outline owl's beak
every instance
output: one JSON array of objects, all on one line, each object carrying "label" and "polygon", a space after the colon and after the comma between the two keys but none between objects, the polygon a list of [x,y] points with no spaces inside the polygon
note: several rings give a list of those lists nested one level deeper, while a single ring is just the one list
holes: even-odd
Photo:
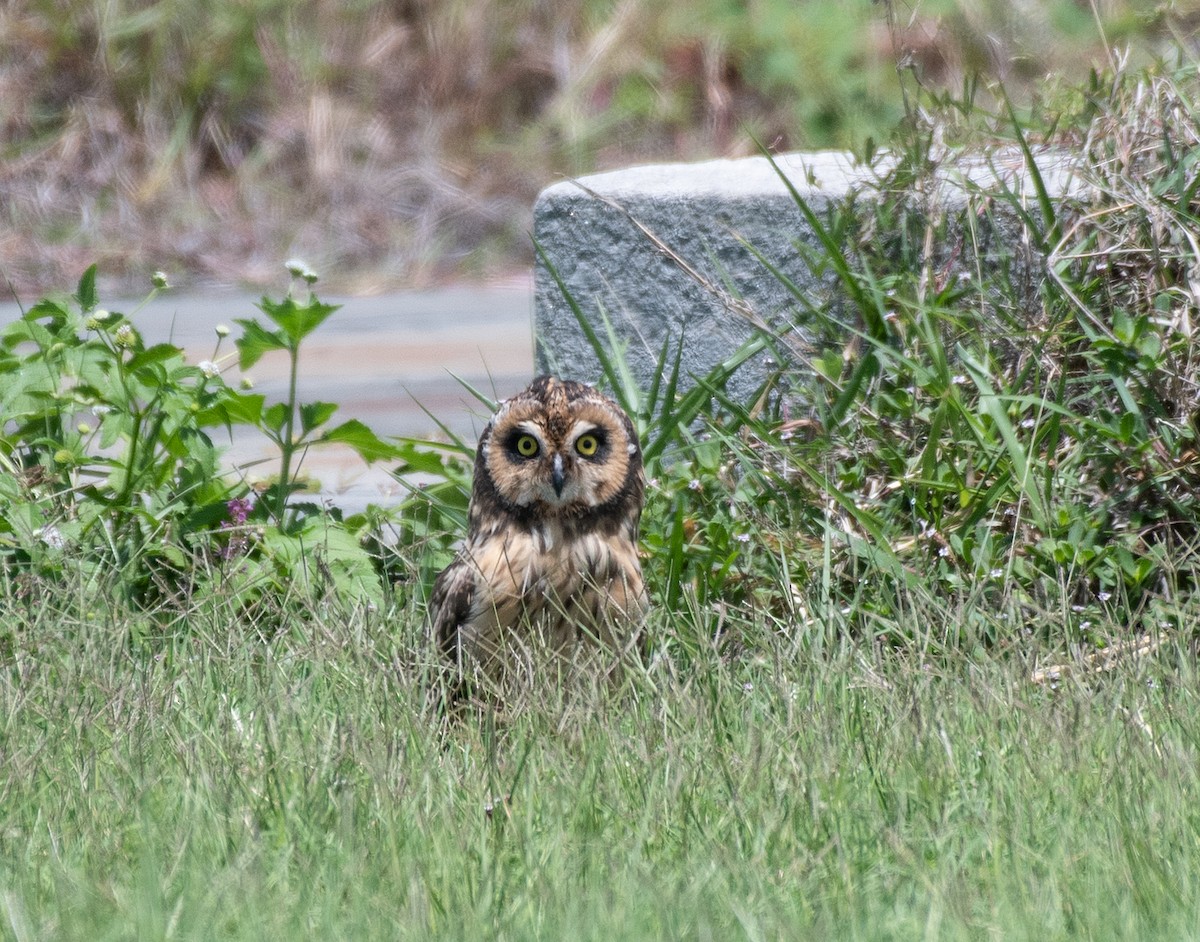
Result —
[{"label": "owl's beak", "polygon": [[553,456],[551,482],[556,495],[561,498],[565,482],[563,460],[561,455],[557,454]]}]

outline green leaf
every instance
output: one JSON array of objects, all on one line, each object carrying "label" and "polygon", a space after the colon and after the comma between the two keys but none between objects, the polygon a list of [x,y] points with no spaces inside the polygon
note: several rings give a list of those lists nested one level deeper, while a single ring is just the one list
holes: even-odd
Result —
[{"label": "green leaf", "polygon": [[76,298],[85,312],[89,311],[97,305],[98,299],[96,288],[96,264],[92,264],[81,276],[76,293]]},{"label": "green leaf", "polygon": [[333,313],[341,306],[324,304],[313,297],[305,304],[299,304],[291,296],[278,303],[264,296],[259,305],[260,309],[281,328],[295,346]]},{"label": "green leaf", "polygon": [[337,404],[325,402],[313,402],[315,403],[302,404],[300,408],[301,430],[302,434],[306,434],[313,429],[323,425],[338,409]]},{"label": "green leaf", "polygon": [[258,321],[250,319],[239,319],[235,321],[244,329],[243,336],[237,339],[236,343],[239,353],[239,364],[241,369],[248,369],[258,362],[265,353],[277,350],[289,350],[288,338],[280,331],[267,331]]},{"label": "green leaf", "polygon": [[259,394],[244,394],[229,389],[219,402],[197,414],[197,424],[202,426],[215,424],[236,425],[249,425],[257,427],[261,421],[266,396]]},{"label": "green leaf", "polygon": [[100,428],[100,447],[106,449],[111,448],[120,438],[130,436],[133,431],[134,420],[128,413],[123,411],[113,411],[103,415]]},{"label": "green leaf", "polygon": [[840,379],[844,362],[843,353],[837,349],[829,349],[822,355],[813,357],[812,364],[818,373],[827,380],[834,381]]},{"label": "green leaf", "polygon": [[37,321],[44,318],[48,318],[54,326],[60,324],[70,316],[70,309],[66,301],[53,298],[44,298],[32,306],[23,316],[23,320],[30,322]]},{"label": "green leaf", "polygon": [[31,316],[32,311],[42,307],[38,305],[28,313],[24,319],[11,323],[4,329],[3,336],[6,343],[11,346],[16,346],[22,343],[31,342],[35,344],[42,350],[48,349],[54,341],[54,334]]},{"label": "green leaf", "polygon": [[368,463],[379,460],[395,459],[400,456],[400,450],[382,440],[360,420],[350,420],[323,434],[317,441],[323,443],[334,442],[344,444],[353,450]]},{"label": "green leaf", "polygon": [[[960,346],[959,355],[978,392],[980,411],[990,418],[1001,439],[1012,466],[1012,476],[1025,495],[1034,514],[1035,523],[1044,528],[1049,516],[1049,507],[1037,487],[1033,471],[1035,465],[1034,456],[1023,445],[1015,427],[1008,417],[1005,399],[993,387],[987,365]],[[980,439],[980,446],[986,446],[985,442]]]},{"label": "green leaf", "polygon": [[470,465],[474,456],[470,449],[464,450],[441,443],[408,438],[397,438],[396,456],[402,463],[399,473],[419,472],[449,478],[456,476],[451,469],[456,465]]},{"label": "green leaf", "polygon": [[281,431],[288,418],[289,412],[287,404],[283,403],[275,403],[264,412],[262,416],[262,422],[264,427],[278,435]]},{"label": "green leaf", "polygon": [[134,371],[147,366],[165,362],[174,358],[182,358],[183,351],[174,345],[166,343],[161,343],[140,351],[130,358],[127,364],[127,369]]}]

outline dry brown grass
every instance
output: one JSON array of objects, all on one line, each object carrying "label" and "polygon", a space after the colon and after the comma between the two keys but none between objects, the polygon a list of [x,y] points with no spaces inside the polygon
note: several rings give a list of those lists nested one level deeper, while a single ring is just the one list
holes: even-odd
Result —
[{"label": "dry brown grass", "polygon": [[[772,0],[751,16],[729,17],[717,4],[697,3],[684,10],[654,10],[633,1],[566,0],[553,4],[499,0],[377,0],[351,5],[328,1],[118,0],[101,5],[70,0],[15,0],[0,7],[0,149],[0,272],[22,295],[72,282],[90,261],[140,286],[149,271],[165,268],[175,280],[271,282],[283,257],[300,254],[324,272],[365,289],[529,263],[530,207],[538,189],[562,177],[648,159],[689,159],[750,153],[753,134],[776,148],[826,146],[882,135],[901,107],[894,67],[911,65],[924,81],[953,88],[971,69],[1020,82],[1047,64],[1053,33],[960,1],[906,7],[888,21],[885,5],[837,14]],[[981,36],[1006,35],[979,54]],[[1076,64],[1092,38],[1067,53]],[[1112,17],[1137,4],[1113,2]]]}]

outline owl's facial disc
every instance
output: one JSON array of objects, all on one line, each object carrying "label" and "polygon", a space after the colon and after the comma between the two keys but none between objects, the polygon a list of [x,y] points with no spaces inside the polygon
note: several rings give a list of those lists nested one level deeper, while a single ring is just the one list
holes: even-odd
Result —
[{"label": "owl's facial disc", "polygon": [[498,413],[486,451],[487,470],[498,497],[512,506],[538,509],[543,514],[574,516],[602,506],[620,493],[637,458],[637,445],[616,405],[596,396],[567,398],[557,381],[530,388],[539,394],[535,399],[531,392],[514,398]]}]

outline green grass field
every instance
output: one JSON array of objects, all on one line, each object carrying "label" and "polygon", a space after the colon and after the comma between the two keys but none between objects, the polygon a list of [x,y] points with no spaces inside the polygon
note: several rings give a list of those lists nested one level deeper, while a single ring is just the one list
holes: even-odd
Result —
[{"label": "green grass field", "polygon": [[[1065,677],[1056,685],[1030,682],[1036,646],[1005,659],[960,656],[934,661],[836,637],[837,612],[791,630],[746,612],[742,632],[754,656],[723,660],[705,638],[713,619],[656,613],[657,661],[620,696],[606,701],[551,686],[501,717],[479,713],[448,721],[424,706],[429,679],[416,612],[307,611],[269,644],[219,605],[198,605],[176,643],[130,650],[126,617],[100,604],[30,612],[9,598],[3,616],[21,641],[0,675],[0,937],[15,939],[632,939],[1195,938],[1200,932],[1199,708],[1191,658],[1169,646],[1096,675]],[[911,627],[918,640],[956,612],[924,610]]]}]

